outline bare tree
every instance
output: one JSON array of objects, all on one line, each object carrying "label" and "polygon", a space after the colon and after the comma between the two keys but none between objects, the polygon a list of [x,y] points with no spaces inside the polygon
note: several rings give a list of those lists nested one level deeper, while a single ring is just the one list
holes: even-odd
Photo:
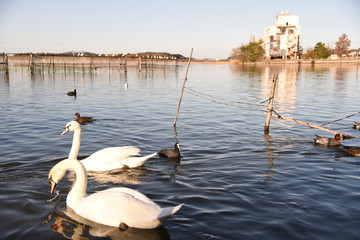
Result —
[{"label": "bare tree", "polygon": [[349,53],[349,49],[351,42],[346,34],[342,34],[339,38],[339,40],[334,44],[336,45],[335,50],[338,56],[342,59],[342,57],[345,53],[347,55]]},{"label": "bare tree", "polygon": [[231,54],[230,58],[234,60],[240,60],[240,56],[241,52],[239,47],[235,48],[233,48]]}]

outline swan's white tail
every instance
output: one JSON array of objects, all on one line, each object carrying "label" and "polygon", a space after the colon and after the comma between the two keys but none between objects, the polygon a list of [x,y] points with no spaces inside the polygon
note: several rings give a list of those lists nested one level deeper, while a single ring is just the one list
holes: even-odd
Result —
[{"label": "swan's white tail", "polygon": [[129,168],[133,168],[141,166],[149,159],[157,155],[157,153],[154,153],[149,155],[141,157],[130,157],[121,161],[121,163],[129,167]]},{"label": "swan's white tail", "polygon": [[162,208],[161,211],[158,216],[158,219],[162,222],[166,221],[166,220],[176,213],[176,212],[180,210],[180,208],[185,204],[183,203],[178,205],[174,207],[172,207]]}]

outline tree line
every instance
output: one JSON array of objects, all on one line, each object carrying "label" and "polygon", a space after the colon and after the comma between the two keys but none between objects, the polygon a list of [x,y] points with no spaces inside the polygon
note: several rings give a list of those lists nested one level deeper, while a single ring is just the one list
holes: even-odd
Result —
[{"label": "tree line", "polygon": [[[355,51],[350,49],[351,42],[346,34],[342,34],[339,38],[335,45],[335,49],[330,49],[330,47],[321,42],[316,43],[315,48],[308,49],[305,53],[301,55],[301,58],[306,59],[327,59],[332,54],[336,54],[342,59],[343,56],[348,56],[349,52]],[[244,44],[239,47],[233,48],[231,53],[230,60],[237,60],[241,62],[255,62],[262,61],[265,56],[265,51],[263,47],[263,40],[257,41],[251,41],[247,44]]]}]

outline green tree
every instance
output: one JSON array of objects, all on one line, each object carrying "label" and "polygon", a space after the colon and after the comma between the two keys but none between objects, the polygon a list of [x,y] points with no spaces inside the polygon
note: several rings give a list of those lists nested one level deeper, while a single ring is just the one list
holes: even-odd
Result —
[{"label": "green tree", "polygon": [[310,48],[309,48],[304,52],[306,53],[302,54],[301,58],[306,59],[314,59],[316,58],[314,49]]},{"label": "green tree", "polygon": [[342,57],[345,53],[347,55],[349,52],[349,48],[351,44],[351,42],[346,34],[342,34],[339,38],[337,42],[335,44],[335,50],[338,56],[342,58]]},{"label": "green tree", "polygon": [[314,49],[315,57],[318,58],[323,59],[327,59],[331,54],[331,50],[330,50],[326,47],[324,43],[319,42],[315,45]]},{"label": "green tree", "polygon": [[265,51],[262,46],[262,40],[258,40],[260,41],[252,41],[248,44],[246,45],[242,45],[241,47],[232,49],[232,53],[231,58],[237,60],[239,60],[243,62],[249,62],[247,61],[254,62],[263,60],[264,55]]}]

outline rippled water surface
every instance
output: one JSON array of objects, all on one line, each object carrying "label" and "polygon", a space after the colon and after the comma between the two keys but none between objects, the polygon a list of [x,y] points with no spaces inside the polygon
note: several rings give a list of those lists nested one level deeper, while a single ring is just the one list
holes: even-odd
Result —
[{"label": "rippled water surface", "polygon": [[[275,118],[271,119],[270,136],[263,135],[267,103],[259,104],[268,99],[273,74],[278,73],[279,77],[274,106],[275,111],[279,114],[348,134],[357,138],[343,141],[344,145],[360,146],[360,132],[352,128],[352,123],[360,120],[359,110],[360,102],[360,71],[357,65],[330,66],[316,65],[265,66],[261,67],[249,66],[191,64],[176,129],[172,127],[186,66],[156,66],[140,71],[134,67],[127,70],[100,68],[95,72],[85,69],[37,69],[32,73],[26,68],[10,68],[8,74],[0,67],[0,138],[1,144],[0,173],[0,208],[1,216],[0,239],[98,239],[102,237],[116,239],[359,239],[360,232],[360,158],[352,157],[335,148],[320,147],[313,144],[312,137],[316,134],[329,136],[333,134]],[[88,192],[91,193],[111,187],[124,186],[139,190],[163,207],[184,203],[184,207],[161,228],[153,230],[129,229],[123,232],[82,219],[66,207],[65,200],[71,184],[71,175],[59,183],[60,195],[51,202],[47,202],[50,197],[47,175],[52,166],[69,155],[73,133],[59,136],[65,124],[74,118],[75,111],[96,118],[96,122],[82,126],[83,130],[80,157],[84,157],[104,147],[113,146],[135,145],[141,148],[144,155],[166,148],[170,148],[179,140],[183,157],[179,160],[154,157],[139,168],[112,173],[89,175]],[[67,96],[66,92],[76,89],[79,93],[76,98]]]}]

